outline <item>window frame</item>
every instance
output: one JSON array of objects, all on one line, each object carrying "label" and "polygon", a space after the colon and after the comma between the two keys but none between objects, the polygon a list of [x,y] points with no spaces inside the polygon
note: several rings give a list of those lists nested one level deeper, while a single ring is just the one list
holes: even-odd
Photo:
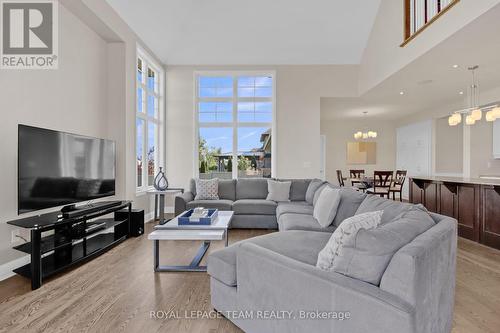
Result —
[{"label": "window frame", "polygon": [[[276,134],[276,88],[277,84],[276,75],[276,71],[272,70],[264,71],[254,71],[238,70],[222,71],[211,70],[207,71],[194,71],[194,129],[194,157],[193,162],[194,178],[199,178],[199,134],[200,128],[233,128],[232,155],[233,161],[237,161],[238,145],[238,128],[243,127],[270,127],[273,139],[271,149],[271,177],[275,177],[277,167],[276,158],[277,145]],[[272,97],[238,97],[238,77],[245,76],[268,76],[272,78]],[[222,76],[231,76],[233,79],[233,97],[199,97],[199,77],[220,77]],[[238,122],[238,102],[270,102],[272,103],[272,117],[271,122]],[[232,102],[232,122],[199,122],[199,103],[203,101],[218,102]],[[238,179],[238,168],[233,167],[232,174],[232,179]]]},{"label": "window frame", "polygon": [[[155,124],[157,133],[155,139],[155,152],[154,156],[155,162],[155,168],[152,174],[156,175],[159,170],[159,167],[163,165],[165,160],[165,101],[165,72],[162,66],[157,62],[143,49],[139,46],[137,46],[135,65],[134,69],[135,81],[135,109],[134,126],[135,130],[134,141],[135,185],[137,194],[153,189],[154,185],[148,185],[148,162],[147,157],[149,133],[149,124]],[[138,145],[137,134],[137,119],[143,120],[143,126],[142,130],[143,136],[142,149],[143,153],[142,160],[143,165],[141,178],[142,182],[141,186],[138,186],[137,149]],[[158,102],[158,108],[157,113],[152,116],[148,115],[147,104],[148,94],[153,96]],[[152,69],[156,73],[158,82],[157,90],[148,88],[147,84],[148,68]],[[138,109],[138,91],[139,87],[143,89],[142,112]],[[143,71],[143,80],[139,82],[137,72],[139,59],[141,59]]]}]

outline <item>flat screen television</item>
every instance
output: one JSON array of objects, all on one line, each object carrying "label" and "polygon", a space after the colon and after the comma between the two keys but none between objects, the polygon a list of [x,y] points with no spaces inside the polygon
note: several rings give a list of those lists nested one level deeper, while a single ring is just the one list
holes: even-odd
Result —
[{"label": "flat screen television", "polygon": [[18,125],[18,214],[59,206],[70,205],[75,203],[115,195],[115,142],[110,140],[95,138],[52,130],[23,125]]}]

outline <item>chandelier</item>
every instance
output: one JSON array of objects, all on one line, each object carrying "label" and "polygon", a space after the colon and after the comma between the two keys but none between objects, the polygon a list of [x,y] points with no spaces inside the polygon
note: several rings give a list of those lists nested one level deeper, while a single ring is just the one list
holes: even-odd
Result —
[{"label": "chandelier", "polygon": [[464,116],[465,118],[465,125],[474,125],[476,121],[478,121],[482,119],[483,112],[486,112],[485,118],[487,122],[492,122],[500,118],[500,107],[498,103],[489,104],[480,106],[479,99],[479,85],[476,76],[476,71],[479,67],[478,65],[468,68],[472,75],[472,83],[468,89],[469,95],[469,103],[470,107],[462,110],[454,111],[452,115],[449,116],[448,121],[449,126],[455,126],[461,123]]},{"label": "chandelier", "polygon": [[[357,140],[366,139],[377,138],[377,134],[378,135],[376,131],[369,130],[367,131],[358,131],[354,133],[354,138]],[[365,111],[364,110],[363,114],[365,118],[367,114],[369,112]]]}]

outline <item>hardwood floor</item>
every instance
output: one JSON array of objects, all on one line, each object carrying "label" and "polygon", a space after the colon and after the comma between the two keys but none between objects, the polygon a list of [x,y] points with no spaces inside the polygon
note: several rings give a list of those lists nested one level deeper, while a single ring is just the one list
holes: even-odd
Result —
[{"label": "hardwood floor", "polygon": [[[130,239],[90,262],[49,280],[39,290],[31,291],[29,281],[19,276],[0,282],[0,332],[195,332],[241,332],[227,319],[150,319],[150,311],[172,311],[211,310],[209,291],[209,277],[204,273],[153,273],[152,252],[152,242],[143,236]],[[457,265],[457,282],[454,326],[453,333],[497,332],[500,325],[500,252],[460,238]],[[160,246],[162,262],[176,264],[188,263],[197,250],[199,242],[163,242]],[[268,231],[250,230],[230,230],[230,243],[263,234]],[[209,251],[224,247],[222,242],[214,242]],[[150,231],[152,226],[148,224],[145,231]]]}]

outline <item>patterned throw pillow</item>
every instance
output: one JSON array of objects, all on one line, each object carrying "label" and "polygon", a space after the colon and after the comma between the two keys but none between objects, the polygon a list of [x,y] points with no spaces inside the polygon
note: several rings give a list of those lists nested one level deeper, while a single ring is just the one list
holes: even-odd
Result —
[{"label": "patterned throw pillow", "polygon": [[321,269],[329,271],[334,270],[334,264],[335,260],[342,256],[344,246],[347,246],[353,242],[356,238],[358,231],[365,229],[367,230],[375,228],[380,224],[383,212],[384,211],[376,211],[374,212],[370,212],[353,216],[344,220],[334,232],[323,250],[320,251],[316,266]]},{"label": "patterned throw pillow", "polygon": [[200,179],[196,179],[196,195],[194,199],[197,200],[217,200],[219,199],[218,192],[218,180],[216,177],[215,179],[205,180]]}]

